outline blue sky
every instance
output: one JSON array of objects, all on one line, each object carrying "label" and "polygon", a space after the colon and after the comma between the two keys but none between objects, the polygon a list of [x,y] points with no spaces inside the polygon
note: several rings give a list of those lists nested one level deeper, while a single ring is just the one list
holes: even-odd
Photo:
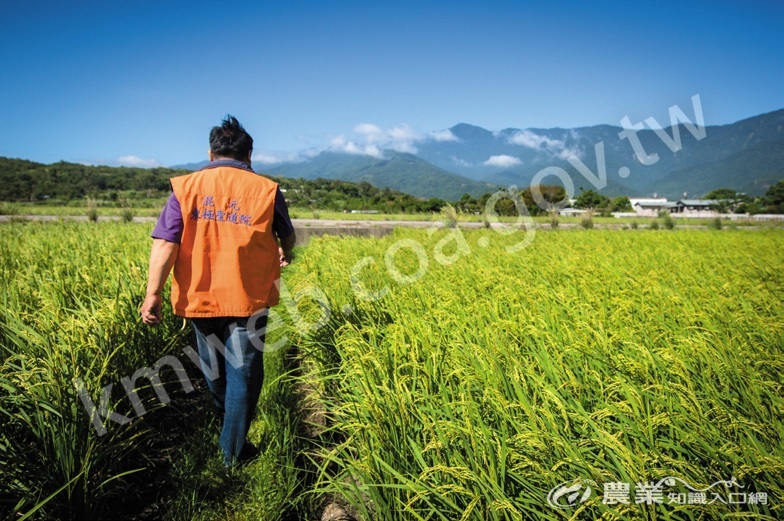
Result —
[{"label": "blue sky", "polygon": [[784,107],[784,2],[773,0],[530,2],[526,1],[314,2],[248,2],[180,0],[135,1],[5,2],[0,19],[0,155],[50,163],[60,160],[98,164],[170,165],[206,159],[209,129],[229,113],[235,115],[255,138],[255,164],[336,148],[383,146],[396,140],[415,142],[463,121],[489,129],[571,127],[619,123],[624,116],[637,123],[651,116],[665,123],[670,105],[679,105],[687,115],[693,114],[691,97],[699,93],[706,124],[725,124]]}]

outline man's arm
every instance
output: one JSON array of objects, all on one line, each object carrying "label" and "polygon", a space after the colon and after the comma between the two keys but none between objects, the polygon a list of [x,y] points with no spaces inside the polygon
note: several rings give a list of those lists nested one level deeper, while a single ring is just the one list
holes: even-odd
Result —
[{"label": "man's arm", "polygon": [[279,241],[280,267],[288,266],[293,259],[293,250],[296,240],[295,230],[289,216],[287,204],[284,196],[279,186],[275,194],[274,206],[274,213],[272,227]]},{"label": "man's arm", "polygon": [[161,296],[163,288],[176,259],[179,249],[179,244],[161,239],[154,239],[150,256],[148,280],[146,296],[141,308],[141,315],[144,323],[150,325],[156,325],[161,322],[162,315]]},{"label": "man's arm", "polygon": [[280,254],[280,264],[283,268],[283,266],[288,266],[293,259],[293,249],[295,245],[296,241],[296,235],[293,229],[290,234],[284,238],[280,239],[280,246],[279,250]]}]

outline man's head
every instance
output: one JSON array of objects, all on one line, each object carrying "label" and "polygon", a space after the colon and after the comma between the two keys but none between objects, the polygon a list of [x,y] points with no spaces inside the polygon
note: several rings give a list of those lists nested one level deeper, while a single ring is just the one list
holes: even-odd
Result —
[{"label": "man's head", "polygon": [[216,126],[211,129],[210,136],[210,159],[229,158],[249,163],[253,147],[253,140],[234,116],[227,115],[222,122],[221,126]]}]

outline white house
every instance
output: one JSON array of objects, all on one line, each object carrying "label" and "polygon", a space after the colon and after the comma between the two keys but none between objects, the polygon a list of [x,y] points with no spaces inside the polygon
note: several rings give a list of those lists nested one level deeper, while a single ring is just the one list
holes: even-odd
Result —
[{"label": "white house", "polygon": [[679,207],[677,211],[679,216],[690,217],[704,217],[711,218],[719,216],[719,213],[712,208],[719,202],[714,200],[688,199],[682,199],[678,201]]},{"label": "white house", "polygon": [[588,210],[572,208],[563,208],[558,211],[559,216],[566,217],[579,217],[586,213]]},{"label": "white house", "polygon": [[660,211],[666,211],[672,213],[677,213],[678,203],[674,202],[669,202],[666,198],[646,199],[637,199],[633,200],[629,198],[633,208],[637,215],[642,216],[657,217]]}]

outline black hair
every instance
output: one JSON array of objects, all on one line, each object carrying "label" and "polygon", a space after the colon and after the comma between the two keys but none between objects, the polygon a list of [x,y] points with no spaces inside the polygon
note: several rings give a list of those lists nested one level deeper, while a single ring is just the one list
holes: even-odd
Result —
[{"label": "black hair", "polygon": [[216,126],[212,128],[209,136],[210,144],[210,149],[214,156],[218,158],[222,157],[235,159],[241,161],[246,161],[253,149],[253,139],[242,126],[235,117],[231,115],[227,115],[223,120],[221,126]]}]

